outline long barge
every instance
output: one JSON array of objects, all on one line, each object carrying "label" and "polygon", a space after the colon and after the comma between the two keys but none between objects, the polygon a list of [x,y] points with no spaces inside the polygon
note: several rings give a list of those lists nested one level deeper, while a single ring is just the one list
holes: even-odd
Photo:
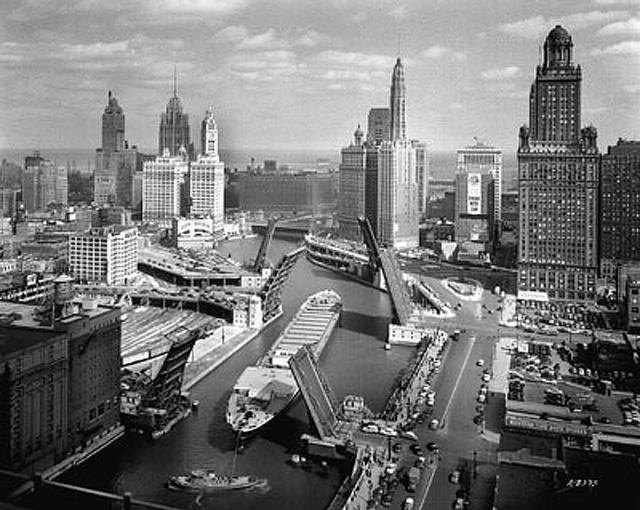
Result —
[{"label": "long barge", "polygon": [[324,290],[307,298],[286,328],[265,356],[254,366],[247,367],[239,377],[235,384],[228,403],[227,421],[234,431],[243,435],[252,434],[272,420],[276,416],[287,408],[299,393],[299,389],[289,366],[289,358],[297,352],[303,345],[311,346],[315,355],[319,357],[330,337],[339,319],[342,307],[342,298],[332,290]]}]

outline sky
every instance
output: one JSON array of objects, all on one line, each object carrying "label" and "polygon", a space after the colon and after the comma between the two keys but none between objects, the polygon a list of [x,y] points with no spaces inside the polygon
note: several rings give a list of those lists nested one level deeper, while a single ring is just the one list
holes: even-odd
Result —
[{"label": "sky", "polygon": [[519,125],[528,122],[528,94],[545,36],[558,23],[568,29],[574,41],[574,61],[582,66],[582,124],[597,126],[601,152],[620,138],[640,139],[640,0],[19,0],[3,0],[0,38],[0,149],[94,148],[100,146],[101,116],[111,89],[126,113],[126,140],[143,148],[156,149],[159,118],[172,94],[174,63],[177,70],[178,93],[192,126],[192,138],[198,138],[199,124],[208,106],[213,106],[219,128],[222,149],[265,149],[336,150],[348,144],[358,123],[366,126],[368,108],[388,105],[391,70],[398,55],[405,64],[409,137],[428,142],[434,151],[449,151],[473,143],[474,136],[507,152],[516,150]]}]

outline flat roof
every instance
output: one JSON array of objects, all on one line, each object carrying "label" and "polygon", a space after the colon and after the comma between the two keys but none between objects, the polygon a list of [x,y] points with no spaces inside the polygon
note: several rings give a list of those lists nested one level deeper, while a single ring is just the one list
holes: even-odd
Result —
[{"label": "flat roof", "polygon": [[7,355],[20,350],[36,345],[41,342],[46,341],[64,334],[64,333],[49,329],[41,328],[15,327],[4,325],[0,325],[0,355]]}]

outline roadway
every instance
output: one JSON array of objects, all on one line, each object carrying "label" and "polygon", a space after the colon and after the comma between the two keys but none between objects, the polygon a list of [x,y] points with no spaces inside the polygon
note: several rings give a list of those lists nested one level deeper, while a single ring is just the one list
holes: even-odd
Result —
[{"label": "roadway", "polygon": [[[415,493],[408,494],[401,483],[398,488],[391,508],[398,508],[407,496],[411,495],[416,502],[415,509],[442,510],[451,509],[458,490],[462,488],[468,490],[469,509],[489,510],[492,504],[497,464],[497,434],[500,421],[499,411],[490,403],[485,407],[486,427],[485,434],[473,421],[476,412],[477,400],[483,369],[491,367],[494,346],[500,332],[505,336],[514,336],[514,332],[498,326],[499,314],[496,309],[499,305],[498,298],[485,289],[482,300],[478,302],[462,301],[440,284],[440,274],[433,279],[429,278],[429,283],[442,299],[452,304],[461,303],[461,308],[453,319],[433,319],[433,326],[445,329],[449,332],[457,328],[465,331],[457,342],[450,341],[449,349],[439,373],[432,383],[432,388],[436,393],[435,404],[430,419],[415,430],[420,439],[420,444],[426,452],[426,443],[434,442],[440,447],[440,456],[427,466]],[[449,476],[456,469],[461,470],[460,484],[449,483]],[[434,418],[440,421],[440,428],[434,431],[428,429],[428,421]],[[473,478],[474,452],[476,452],[477,477]],[[465,276],[482,280],[472,271],[465,271]],[[484,359],[484,367],[475,366],[478,359]]]}]

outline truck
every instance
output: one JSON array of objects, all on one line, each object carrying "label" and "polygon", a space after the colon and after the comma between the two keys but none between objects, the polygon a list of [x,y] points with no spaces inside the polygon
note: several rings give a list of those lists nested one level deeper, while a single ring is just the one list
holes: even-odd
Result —
[{"label": "truck", "polygon": [[418,483],[420,479],[421,474],[421,470],[416,466],[411,467],[406,476],[406,488],[408,492],[415,492]]}]

